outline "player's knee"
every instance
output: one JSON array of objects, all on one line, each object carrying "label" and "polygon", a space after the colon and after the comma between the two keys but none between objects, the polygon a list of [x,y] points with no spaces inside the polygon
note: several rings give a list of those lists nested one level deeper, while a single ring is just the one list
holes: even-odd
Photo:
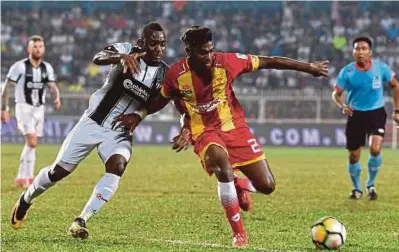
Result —
[{"label": "player's knee", "polygon": [[224,183],[230,182],[234,180],[234,174],[231,168],[221,169],[219,168],[221,167],[216,167],[216,169],[214,171],[215,175],[217,178],[219,182],[226,182]]},{"label": "player's knee", "polygon": [[263,180],[261,184],[254,184],[255,189],[259,192],[265,194],[270,194],[274,192],[276,185],[273,177],[270,177],[269,179]]},{"label": "player's knee", "polygon": [[210,167],[219,181],[222,182],[228,182],[233,181],[234,177],[234,175],[230,164],[226,153],[223,149],[215,145],[211,145],[208,149],[206,153],[205,160],[207,167]]},{"label": "player's knee", "polygon": [[370,150],[370,154],[373,156],[378,156],[380,154],[380,150],[379,146],[371,146]]},{"label": "player's knee", "polygon": [[31,148],[36,148],[38,144],[37,138],[35,137],[31,137],[27,138],[27,145]]},{"label": "player's knee", "polygon": [[127,165],[127,163],[125,159],[123,158],[113,158],[112,161],[106,163],[106,172],[109,173],[116,175],[120,177],[122,176],[124,172]]},{"label": "player's knee", "polygon": [[349,160],[351,164],[357,163],[359,161],[360,157],[360,153],[358,152],[350,152],[349,156]]},{"label": "player's knee", "polygon": [[56,164],[49,172],[48,175],[51,182],[57,182],[68,176],[71,173],[60,166],[61,165]]}]

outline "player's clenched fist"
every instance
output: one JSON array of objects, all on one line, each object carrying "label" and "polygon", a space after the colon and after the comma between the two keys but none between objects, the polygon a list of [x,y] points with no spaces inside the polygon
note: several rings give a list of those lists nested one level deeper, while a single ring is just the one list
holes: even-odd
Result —
[{"label": "player's clenched fist", "polygon": [[[141,122],[142,118],[137,114],[136,113],[132,113],[130,114],[123,114],[118,116],[114,118],[114,120],[111,125],[115,130],[119,128],[125,128],[129,129],[129,132],[132,133],[140,122]],[[119,125],[115,126],[118,122],[120,122]]]},{"label": "player's clenched fist", "polygon": [[123,73],[127,73],[127,71],[130,71],[132,75],[141,73],[140,72],[140,64],[137,59],[145,55],[147,53],[145,52],[139,52],[128,55],[126,54],[121,55],[121,64],[123,67]]}]

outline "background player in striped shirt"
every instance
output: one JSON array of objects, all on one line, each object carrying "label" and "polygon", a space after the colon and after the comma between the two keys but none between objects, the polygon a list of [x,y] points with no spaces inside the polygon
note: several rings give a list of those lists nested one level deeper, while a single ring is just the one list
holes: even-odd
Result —
[{"label": "background player in striped shirt", "polygon": [[[275,190],[275,181],[264,154],[255,137],[251,132],[245,120],[244,112],[235,96],[233,89],[233,81],[241,74],[255,71],[259,69],[288,69],[306,72],[316,76],[328,76],[327,61],[311,63],[307,63],[281,57],[270,57],[245,54],[213,52],[212,31],[207,27],[193,26],[186,31],[182,38],[184,43],[187,56],[171,66],[167,74],[166,81],[161,90],[162,97],[147,108],[147,113],[153,113],[159,110],[172,99],[178,111],[186,116],[186,123],[190,130],[195,152],[201,160],[202,165],[209,175],[215,174],[218,181],[218,195],[232,229],[233,233],[233,246],[248,246],[248,239],[240,215],[240,207],[237,193],[241,195],[241,205],[245,211],[250,209],[250,198],[246,191],[270,194]],[[138,114],[120,116],[116,118],[133,130],[140,120]],[[238,169],[245,174],[248,179],[237,180],[235,185],[233,169]]]},{"label": "background player in striped shirt", "polygon": [[109,201],[116,191],[119,185],[120,179],[131,157],[132,143],[128,138],[116,139],[123,132],[114,129],[112,122],[115,116],[124,113],[130,113],[144,106],[158,95],[168,67],[161,59],[165,51],[166,43],[166,35],[162,27],[157,23],[149,23],[144,27],[137,43],[138,47],[131,43],[118,43],[108,46],[94,57],[93,62],[99,65],[111,65],[110,71],[103,86],[90,96],[89,106],[63,143],[56,159],[52,165],[42,169],[36,177],[33,183],[20,197],[16,203],[12,212],[11,222],[12,228],[19,229],[33,200],[59,181],[72,173],[83,159],[95,148],[105,166],[105,174],[97,183],[90,198],[81,213],[73,222],[69,229],[70,234],[74,237],[84,239],[88,237],[89,233],[85,223],[100,210],[105,203]]},{"label": "background player in striped shirt", "polygon": [[[360,180],[361,166],[359,160],[362,146],[365,146],[366,138],[369,137],[370,149],[370,154],[368,158],[368,177],[366,183],[366,189],[369,199],[373,200],[377,199],[377,193],[374,185],[376,177],[382,162],[381,148],[385,132],[386,119],[387,115],[384,108],[385,103],[383,92],[383,86],[384,82],[389,83],[393,91],[394,107],[393,119],[399,124],[399,86],[398,82],[395,78],[395,73],[383,62],[371,58],[372,54],[372,40],[366,37],[358,37],[353,42],[353,56],[355,61],[342,68],[338,76],[332,96],[334,101],[344,114],[348,116],[346,128],[346,137],[347,141],[346,146],[349,152],[349,157],[348,168],[353,185],[353,189],[350,195],[349,199],[359,199],[363,194]],[[347,95],[347,103],[344,102],[342,95],[345,91]]]},{"label": "background player in striped shirt", "polygon": [[45,45],[44,40],[41,36],[35,35],[30,38],[27,50],[29,54],[28,58],[18,61],[10,67],[2,96],[1,118],[2,122],[9,122],[10,116],[8,103],[9,97],[9,86],[15,85],[15,98],[16,106],[15,111],[18,128],[25,137],[25,145],[20,156],[20,164],[17,176],[16,175],[15,183],[20,186],[27,187],[33,182],[35,161],[36,159],[36,148],[38,144],[38,137],[43,136],[43,131],[46,89],[48,87],[54,101],[54,109],[59,110],[61,106],[59,91],[56,85],[56,80],[53,68],[50,63],[43,60],[45,52]]}]

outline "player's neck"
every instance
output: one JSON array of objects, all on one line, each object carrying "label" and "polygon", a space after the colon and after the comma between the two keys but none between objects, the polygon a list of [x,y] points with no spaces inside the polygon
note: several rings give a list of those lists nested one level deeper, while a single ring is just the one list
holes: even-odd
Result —
[{"label": "player's neck", "polygon": [[142,58],[143,60],[146,64],[146,65],[153,66],[158,66],[163,62],[159,61],[161,62],[155,62],[151,61],[147,58],[144,57]]},{"label": "player's neck", "polygon": [[187,58],[187,61],[186,61],[189,68],[191,70],[195,72],[200,74],[207,70],[207,68],[199,66],[189,58]]},{"label": "player's neck", "polygon": [[36,59],[34,59],[30,54],[29,59],[30,63],[35,67],[39,67],[42,62],[42,58]]},{"label": "player's neck", "polygon": [[369,61],[362,63],[355,62],[355,65],[358,70],[363,71],[369,71],[367,70],[371,69],[372,63],[371,58]]}]

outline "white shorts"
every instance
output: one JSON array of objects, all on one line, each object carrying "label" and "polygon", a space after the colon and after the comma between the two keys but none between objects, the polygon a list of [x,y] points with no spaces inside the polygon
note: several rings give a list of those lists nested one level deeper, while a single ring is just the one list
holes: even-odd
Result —
[{"label": "white shorts", "polygon": [[96,146],[99,155],[104,165],[112,155],[118,154],[123,156],[128,161],[130,160],[132,147],[132,142],[126,139],[122,141],[116,138],[121,132],[114,131],[108,128],[103,127],[99,125],[94,121],[86,116],[82,116],[78,123],[73,128],[64,141],[58,154],[55,164],[59,165],[70,172],[72,172],[83,159],[90,154],[90,153]]},{"label": "white shorts", "polygon": [[39,137],[43,136],[44,113],[44,106],[42,105],[38,107],[33,106],[26,103],[16,103],[16,116],[18,128],[24,136],[28,134],[35,134]]}]

